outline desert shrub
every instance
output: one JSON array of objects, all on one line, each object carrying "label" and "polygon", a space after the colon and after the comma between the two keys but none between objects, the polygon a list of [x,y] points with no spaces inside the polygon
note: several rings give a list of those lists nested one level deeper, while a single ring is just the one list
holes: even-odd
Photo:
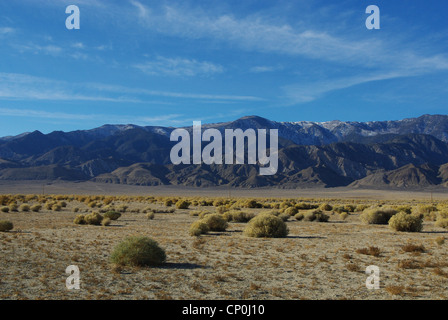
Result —
[{"label": "desert shrub", "polygon": [[282,219],[271,214],[265,213],[261,213],[249,221],[248,225],[244,230],[244,235],[251,237],[256,237],[279,238],[286,237],[289,232],[286,223]]},{"label": "desert shrub", "polygon": [[329,220],[329,216],[321,211],[322,210],[314,210],[310,212],[306,212],[304,215],[304,220],[307,221],[326,222]]},{"label": "desert shrub", "polygon": [[126,205],[121,205],[117,207],[116,211],[123,213],[127,211],[126,210],[128,209],[128,206]]},{"label": "desert shrub", "polygon": [[251,200],[247,200],[243,205],[243,207],[248,208],[262,208],[262,204],[257,201],[258,200],[252,199]]},{"label": "desert shrub", "polygon": [[191,226],[190,225],[189,234],[192,236],[200,236],[201,234],[205,234],[210,230],[208,224],[201,220],[200,220],[193,222]]},{"label": "desert shrub", "polygon": [[355,212],[359,212],[363,211],[369,207],[369,206],[364,204],[360,204],[356,206],[355,211]]},{"label": "desert shrub", "polygon": [[39,212],[41,210],[42,206],[38,204],[36,204],[30,207],[31,212],[32,211],[35,212]]},{"label": "desert shrub", "polygon": [[77,215],[74,220],[74,223],[77,224],[83,225],[86,224],[85,217],[85,215],[79,214],[81,215]]},{"label": "desert shrub", "polygon": [[16,212],[18,211],[18,207],[17,204],[13,203],[9,204],[8,206],[11,212]]},{"label": "desert shrub", "polygon": [[226,212],[230,217],[231,220],[228,221],[240,222],[244,223],[250,221],[255,215],[255,214],[243,211],[235,210],[231,210],[233,211]]},{"label": "desert shrub", "polygon": [[8,206],[4,206],[0,208],[0,211],[4,213],[6,213],[10,211],[10,208]]},{"label": "desert shrub", "polygon": [[279,216],[280,215],[280,211],[278,210],[271,210],[266,212],[268,214],[270,214],[275,216]]},{"label": "desert shrub", "polygon": [[221,205],[223,206],[220,206],[216,207],[216,212],[220,214],[222,214],[230,210],[225,206]]},{"label": "desert shrub", "polygon": [[425,214],[428,214],[432,212],[438,211],[437,207],[433,205],[419,205],[417,208],[417,212]]},{"label": "desert shrub", "polygon": [[57,204],[53,204],[55,205],[52,205],[51,210],[54,211],[61,211],[62,209],[61,205]]},{"label": "desert shrub", "polygon": [[106,218],[109,218],[111,220],[116,220],[120,218],[121,217],[121,213],[119,212],[113,211],[109,211],[107,212],[103,215],[105,219]]},{"label": "desert shrub", "polygon": [[90,202],[86,205],[90,208],[95,208],[97,205],[97,203],[93,201],[94,202]]},{"label": "desert shrub", "polygon": [[391,217],[397,213],[397,211],[393,209],[389,208],[371,208],[373,209],[368,209],[363,212],[360,216],[361,220],[368,224],[388,224],[389,221]]},{"label": "desert shrub", "polygon": [[419,232],[423,229],[423,224],[422,217],[420,216],[404,213],[406,212],[399,212],[390,218],[389,223],[389,227],[397,231],[408,232]]},{"label": "desert shrub", "polygon": [[319,209],[323,211],[331,211],[333,208],[330,204],[326,203],[324,203],[320,205]]},{"label": "desert shrub", "polygon": [[9,231],[13,229],[13,223],[9,221],[3,220],[1,220],[0,223],[0,232],[5,232]]},{"label": "desert shrub", "polygon": [[304,214],[302,212],[298,212],[300,213],[297,213],[294,217],[296,220],[301,221],[304,219]]},{"label": "desert shrub", "polygon": [[435,223],[435,226],[443,228],[448,228],[448,218],[438,218]]},{"label": "desert shrub", "polygon": [[104,218],[103,220],[102,218],[101,225],[104,226],[109,226],[111,223],[111,219],[109,218]]},{"label": "desert shrub", "polygon": [[333,209],[335,212],[341,214],[339,213],[347,212],[347,213],[349,212],[347,207],[343,206],[336,206],[334,207],[333,208]]},{"label": "desert shrub", "polygon": [[193,217],[198,216],[203,212],[205,211],[199,210],[193,210],[189,212],[189,215]]},{"label": "desert shrub", "polygon": [[46,202],[44,206],[45,209],[47,210],[51,210],[54,203],[52,202]]},{"label": "desert shrub", "polygon": [[166,199],[168,200],[165,200],[164,205],[168,207],[169,207],[173,205],[173,201],[170,199]]},{"label": "desert shrub", "polygon": [[86,224],[93,225],[100,225],[103,219],[103,216],[96,212],[93,212],[84,216],[84,221],[85,219]]},{"label": "desert shrub", "polygon": [[29,212],[30,210],[30,206],[27,204],[22,204],[21,206],[20,204],[19,210],[23,212]]},{"label": "desert shrub", "polygon": [[352,205],[346,205],[343,208],[345,213],[346,212],[354,212],[356,208],[356,206]]},{"label": "desert shrub", "polygon": [[293,216],[298,213],[298,209],[295,207],[289,207],[285,209],[284,213],[290,216]]},{"label": "desert shrub", "polygon": [[165,263],[166,259],[165,251],[159,247],[158,243],[154,240],[144,236],[132,236],[127,238],[116,246],[113,250],[110,257],[112,263],[123,266],[156,266]]},{"label": "desert shrub", "polygon": [[228,226],[228,222],[221,216],[223,215],[218,214],[214,213],[216,214],[211,214],[207,215],[202,219],[200,220],[207,224],[211,232],[212,231],[225,231]]},{"label": "desert shrub", "polygon": [[62,208],[63,206],[63,208],[67,206],[67,203],[65,201],[61,201],[58,203]]},{"label": "desert shrub", "polygon": [[295,205],[295,207],[299,210],[305,210],[312,209],[311,205],[307,203],[303,202],[301,202]]},{"label": "desert shrub", "polygon": [[400,206],[396,206],[395,209],[397,212],[402,212],[400,211],[407,213],[407,214],[411,214],[412,212],[412,207],[407,205],[404,205]]},{"label": "desert shrub", "polygon": [[292,216],[288,214],[284,212],[285,213],[281,213],[278,217],[284,221],[286,221]]},{"label": "desert shrub", "polygon": [[176,208],[181,209],[188,209],[191,203],[188,201],[184,200],[180,200],[176,202]]},{"label": "desert shrub", "polygon": [[149,212],[146,214],[146,218],[149,220],[153,220],[155,216],[155,213],[153,212]]},{"label": "desert shrub", "polygon": [[198,216],[200,220],[201,219],[202,219],[206,216],[213,213],[209,212],[210,211],[201,211]]},{"label": "desert shrub", "polygon": [[79,207],[75,207],[74,209],[73,207],[73,212],[77,213],[78,211],[79,213],[80,208]]},{"label": "desert shrub", "polygon": [[349,215],[349,213],[345,212],[343,212],[339,214],[339,218],[342,220],[346,220]]}]

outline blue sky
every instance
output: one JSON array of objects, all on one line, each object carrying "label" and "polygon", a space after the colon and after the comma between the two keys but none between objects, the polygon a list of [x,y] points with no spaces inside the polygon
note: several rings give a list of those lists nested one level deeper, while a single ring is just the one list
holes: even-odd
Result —
[{"label": "blue sky", "polygon": [[[246,115],[257,115],[278,121],[327,121],[331,120],[358,121],[395,120],[427,114],[448,114],[448,24],[446,18],[448,2],[432,0],[374,0],[320,1],[186,0],[180,1],[114,0],[15,0],[0,2],[0,136],[14,135],[24,132],[38,130],[47,133],[56,130],[68,131],[98,127],[106,123],[175,126],[191,125],[193,120],[209,123],[233,120]],[[381,9],[381,30],[369,30],[365,27],[366,7],[373,4]],[[81,14],[81,30],[67,30],[65,8],[71,4],[79,6]]]}]

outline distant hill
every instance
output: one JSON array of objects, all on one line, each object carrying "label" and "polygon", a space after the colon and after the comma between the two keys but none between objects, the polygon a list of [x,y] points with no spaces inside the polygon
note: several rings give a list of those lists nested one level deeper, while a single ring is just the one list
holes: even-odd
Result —
[{"label": "distant hill", "polygon": [[58,131],[46,134],[36,131],[12,137],[0,138],[0,180],[60,180],[79,181],[90,180],[100,182],[145,185],[182,185],[203,187],[225,185],[236,187],[261,187],[272,186],[284,188],[332,187],[343,186],[377,188],[419,188],[435,186],[448,187],[448,115],[425,115],[420,117],[395,121],[361,122],[343,122],[339,121],[321,122],[277,122],[255,116],[244,117],[231,122],[212,124],[203,124],[203,129],[214,128],[223,132],[227,128],[279,129],[279,169],[275,176],[260,176],[257,165],[172,165],[168,154],[174,144],[168,137],[174,128],[130,125],[105,125],[96,129],[67,132]]}]

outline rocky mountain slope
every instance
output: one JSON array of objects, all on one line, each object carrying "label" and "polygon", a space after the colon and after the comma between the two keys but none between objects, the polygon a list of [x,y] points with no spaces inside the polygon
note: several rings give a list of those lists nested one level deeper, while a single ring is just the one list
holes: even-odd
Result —
[{"label": "rocky mountain slope", "polygon": [[435,186],[448,186],[448,115],[425,115],[417,118],[394,121],[368,122],[277,122],[255,116],[241,118],[231,122],[203,125],[203,129],[214,128],[223,131],[230,128],[279,129],[279,169],[275,176],[259,176],[258,165],[171,165],[169,154],[174,143],[168,137],[174,128],[158,127],[143,127],[132,125],[107,125],[90,130],[44,134],[38,131],[0,139],[0,180],[91,180],[101,182],[146,185],[173,185],[206,186],[227,185],[237,187],[257,187],[272,186],[288,188],[301,187],[330,187],[343,186],[377,188],[419,188]]}]

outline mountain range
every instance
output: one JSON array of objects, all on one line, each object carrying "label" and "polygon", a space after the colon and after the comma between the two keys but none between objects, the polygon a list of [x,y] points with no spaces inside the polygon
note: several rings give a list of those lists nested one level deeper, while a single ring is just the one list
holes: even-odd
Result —
[{"label": "mountain range", "polygon": [[203,129],[214,128],[222,132],[226,129],[279,129],[279,166],[276,176],[260,176],[258,165],[173,165],[170,160],[170,151],[175,142],[170,142],[170,133],[176,128],[155,126],[119,125],[105,125],[96,129],[67,132],[57,131],[47,134],[38,131],[0,138],[0,180],[42,180],[93,181],[105,183],[115,183],[141,185],[180,185],[206,187],[226,185],[234,187],[268,187],[295,188],[348,186],[362,188],[403,188],[414,189],[430,187],[448,187],[448,115],[424,115],[420,117],[393,121],[357,122],[331,121],[327,122],[278,122],[255,116],[244,117],[230,122],[201,125]]}]

